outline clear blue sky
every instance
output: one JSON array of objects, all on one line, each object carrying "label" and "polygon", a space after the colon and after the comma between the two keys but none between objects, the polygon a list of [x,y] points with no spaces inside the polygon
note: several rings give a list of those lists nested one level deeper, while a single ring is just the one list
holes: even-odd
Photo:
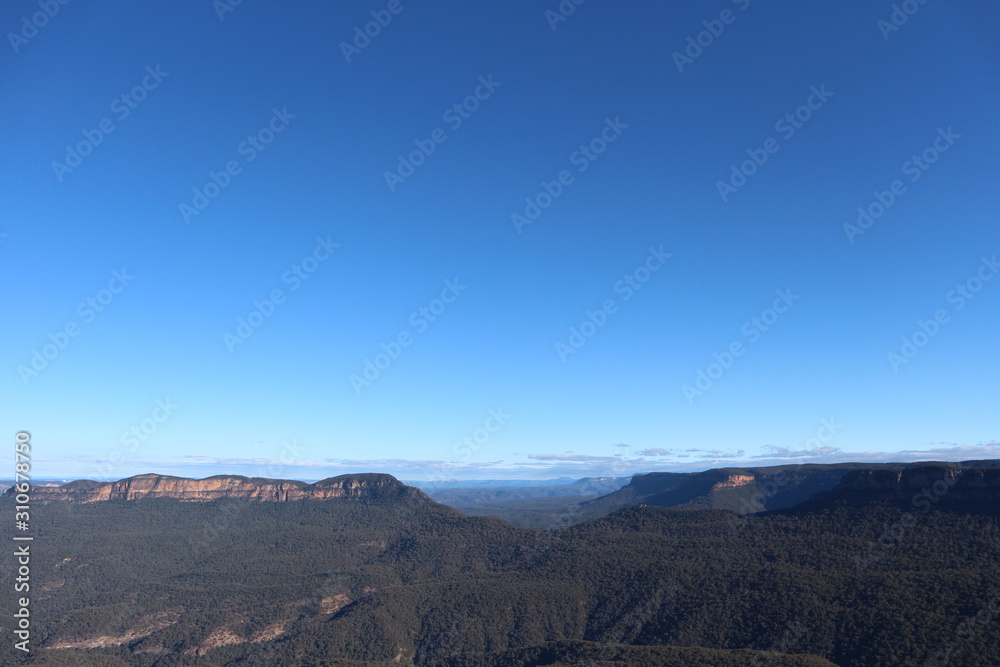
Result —
[{"label": "clear blue sky", "polygon": [[[407,479],[585,476],[780,461],[958,459],[1000,456],[996,390],[1000,285],[988,260],[1000,253],[999,7],[975,2],[928,2],[894,26],[891,2],[583,3],[563,22],[551,2],[346,2],[342,3],[68,2],[49,19],[37,3],[18,0],[1,8],[2,140],[2,432],[31,431],[38,476],[116,478],[143,472],[256,474],[313,479],[344,472],[385,471]],[[865,229],[853,230],[860,206],[879,213],[876,192],[891,205]],[[388,24],[350,47],[373,13]],[[429,153],[412,172],[398,163],[421,145]],[[403,334],[397,359],[375,357]],[[590,311],[602,324],[574,338]],[[260,325],[246,338],[240,317]],[[536,217],[525,198],[547,205]],[[981,288],[970,300],[952,290]]]}]

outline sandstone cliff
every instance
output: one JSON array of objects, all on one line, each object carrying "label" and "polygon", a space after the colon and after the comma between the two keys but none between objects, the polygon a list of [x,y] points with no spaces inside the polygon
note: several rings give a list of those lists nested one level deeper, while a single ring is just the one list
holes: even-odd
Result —
[{"label": "sandstone cliff", "polygon": [[836,491],[906,497],[927,490],[939,496],[947,494],[954,498],[990,498],[995,501],[1000,500],[1000,467],[971,467],[960,464],[937,463],[890,470],[860,470],[846,474]]},{"label": "sandstone cliff", "polygon": [[89,480],[80,480],[56,487],[33,487],[32,501],[41,503],[64,500],[86,503],[115,500],[131,501],[147,498],[170,498],[192,502],[204,502],[226,498],[234,498],[276,502],[305,499],[326,499],[339,498],[369,500],[390,498],[397,499],[409,498],[431,500],[422,491],[404,485],[390,475],[369,473],[337,476],[311,484],[294,480],[279,480],[222,475],[205,478],[200,480],[154,474],[144,474],[112,482],[101,483]]}]

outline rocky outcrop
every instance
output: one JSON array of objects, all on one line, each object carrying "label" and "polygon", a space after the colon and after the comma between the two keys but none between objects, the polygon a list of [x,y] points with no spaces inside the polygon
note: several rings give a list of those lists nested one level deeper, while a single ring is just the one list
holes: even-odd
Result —
[{"label": "rocky outcrop", "polygon": [[860,493],[899,497],[909,497],[926,491],[937,496],[947,495],[951,498],[960,499],[991,498],[995,501],[1000,500],[1000,467],[967,467],[960,464],[948,464],[941,463],[889,470],[859,470],[847,474],[836,491],[843,493]]},{"label": "rocky outcrop", "polygon": [[738,474],[730,474],[726,479],[715,484],[712,489],[713,491],[730,488],[737,488],[749,485],[754,485],[758,482],[754,475]]},{"label": "rocky outcrop", "polygon": [[130,643],[176,624],[181,616],[181,610],[171,609],[140,618],[136,624],[130,630],[118,635],[101,635],[85,638],[57,641],[45,647],[51,649],[91,649],[108,648]]},{"label": "rocky outcrop", "polygon": [[339,498],[354,499],[411,498],[430,499],[421,491],[403,484],[390,475],[372,473],[339,476],[311,484],[294,480],[279,480],[221,475],[198,480],[186,478],[152,474],[146,474],[106,483],[82,480],[55,487],[34,487],[31,493],[32,501],[41,503],[65,500],[85,503],[107,501],[131,501],[149,498],[170,498],[190,502],[204,502],[229,498],[278,502],[307,499],[328,499]]}]

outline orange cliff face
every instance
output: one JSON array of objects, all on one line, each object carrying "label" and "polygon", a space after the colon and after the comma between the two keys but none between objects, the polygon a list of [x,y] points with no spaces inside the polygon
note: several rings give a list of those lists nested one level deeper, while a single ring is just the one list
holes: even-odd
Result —
[{"label": "orange cliff face", "polygon": [[757,483],[754,475],[734,474],[730,474],[726,480],[717,483],[713,486],[713,490],[728,488],[738,488]]},{"label": "orange cliff face", "polygon": [[83,480],[56,487],[34,487],[31,492],[33,502],[45,502],[67,500],[86,503],[119,500],[129,501],[147,498],[170,498],[191,502],[205,502],[227,498],[280,502],[289,500],[342,498],[369,499],[390,497],[429,498],[422,491],[404,485],[390,475],[378,474],[345,475],[310,484],[294,480],[276,480],[220,475],[199,480],[153,474],[145,474],[112,482],[102,483]]}]

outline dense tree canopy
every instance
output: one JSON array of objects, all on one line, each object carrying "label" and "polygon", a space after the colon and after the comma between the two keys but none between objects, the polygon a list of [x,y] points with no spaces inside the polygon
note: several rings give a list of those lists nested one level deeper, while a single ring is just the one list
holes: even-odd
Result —
[{"label": "dense tree canopy", "polygon": [[[71,665],[345,665],[349,664],[486,665],[568,664],[689,665],[986,665],[1000,662],[1000,527],[996,503],[945,496],[926,514],[895,498],[871,494],[825,496],[790,509],[743,517],[727,511],[636,506],[566,529],[533,532],[493,518],[470,517],[422,498],[269,502],[229,500],[195,503],[164,499],[87,503],[55,502],[32,509],[36,529],[32,565],[33,655],[24,664]],[[4,595],[4,624],[10,628],[13,600]]]}]

